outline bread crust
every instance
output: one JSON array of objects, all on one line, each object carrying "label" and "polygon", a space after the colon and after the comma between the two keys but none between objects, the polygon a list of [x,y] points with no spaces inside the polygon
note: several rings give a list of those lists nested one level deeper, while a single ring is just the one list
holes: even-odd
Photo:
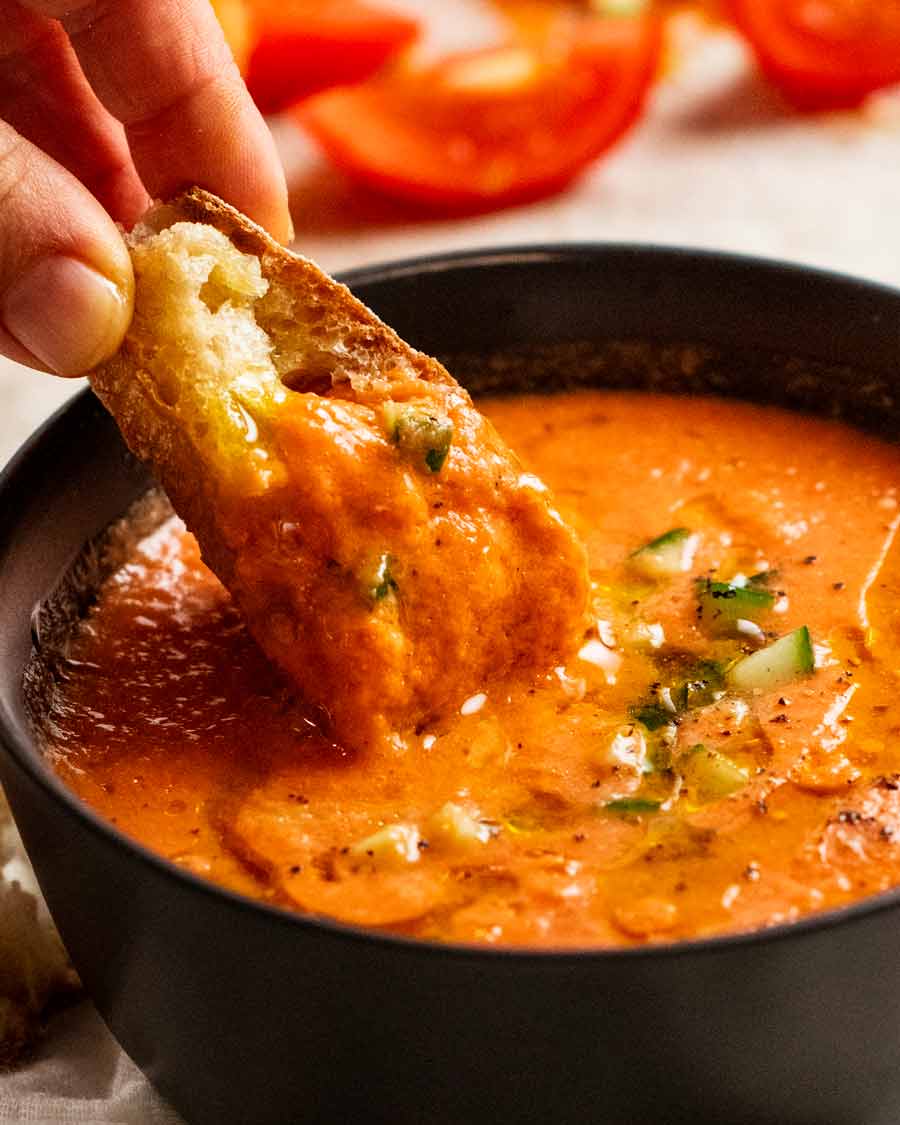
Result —
[{"label": "bread crust", "polygon": [[195,187],[178,196],[172,203],[162,206],[147,219],[154,225],[161,219],[169,226],[178,221],[204,223],[220,231],[242,252],[257,257],[261,263],[262,273],[271,286],[296,294],[304,303],[326,305],[335,325],[342,329],[344,346],[354,354],[354,344],[364,350],[363,367],[386,366],[401,357],[407,361],[417,377],[429,382],[455,383],[452,377],[437,360],[413,348],[369,309],[344,285],[334,280],[310,260],[287,249],[246,216],[208,191]]},{"label": "bread crust", "polygon": [[[367,355],[371,364],[386,367],[402,358],[421,380],[447,384],[455,382],[440,362],[412,348],[340,283],[331,278],[308,259],[287,249],[241,212],[203,188],[193,187],[170,201],[153,206],[142,225],[159,232],[179,222],[203,223],[223,233],[240,252],[259,258],[262,275],[273,289],[290,292],[309,304],[326,304],[331,313],[327,331],[342,331],[348,347]],[[117,355],[88,374],[92,388],[116,420],[131,452],[150,467],[167,492],[178,512],[201,542],[206,563],[228,587],[234,567],[234,553],[217,532],[214,512],[218,501],[216,482],[197,472],[197,455],[194,442],[154,392],[153,386],[139,376],[145,365],[144,342],[130,333]]]},{"label": "bread crust", "polygon": [[[359,745],[438,717],[493,679],[549,668],[572,643],[583,625],[589,585],[583,548],[557,515],[544,485],[528,474],[466,393],[437,361],[413,349],[342,286],[212,194],[196,188],[150,211],[131,237],[137,282],[135,319],[118,354],[90,375],[91,384],[116,419],[131,450],[149,464],[200,545],[204,560],[233,594],[261,646],[319,708],[330,713],[335,736]],[[446,464],[404,456],[383,412],[411,406],[454,434]],[[172,296],[183,291],[187,313]]]}]

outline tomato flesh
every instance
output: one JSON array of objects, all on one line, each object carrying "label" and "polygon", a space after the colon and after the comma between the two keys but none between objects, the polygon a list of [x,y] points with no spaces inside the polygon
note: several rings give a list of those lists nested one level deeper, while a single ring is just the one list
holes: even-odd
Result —
[{"label": "tomato flesh", "polygon": [[660,56],[660,27],[655,17],[644,15],[626,18],[581,17],[566,36],[540,46],[523,43],[451,55],[428,68],[387,75],[356,87],[329,91],[298,107],[297,118],[348,176],[389,196],[446,212],[482,210],[544,196],[564,186],[621,136],[639,115]]},{"label": "tomato flesh", "polygon": [[736,25],[752,46],[762,68],[796,106],[810,110],[858,106],[873,91],[900,82],[900,0],[731,0],[731,11]]},{"label": "tomato flesh", "polygon": [[356,2],[342,3],[338,0],[313,3],[308,0],[252,0],[252,16],[256,37],[247,65],[246,82],[259,108],[266,113],[278,112],[304,98],[327,88],[365,80],[377,71],[394,55],[413,41],[419,33],[419,22],[407,15]]}]

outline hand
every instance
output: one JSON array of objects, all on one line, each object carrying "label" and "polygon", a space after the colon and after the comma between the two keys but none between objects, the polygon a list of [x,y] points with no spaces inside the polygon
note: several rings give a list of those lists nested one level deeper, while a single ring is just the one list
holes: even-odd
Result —
[{"label": "hand", "polygon": [[117,350],[131,316],[133,277],[128,253],[115,222],[131,227],[153,198],[166,198],[191,183],[206,187],[241,209],[283,241],[291,237],[285,182],[270,134],[245,89],[208,0],[0,0],[0,353],[25,364],[66,376],[84,373]]}]

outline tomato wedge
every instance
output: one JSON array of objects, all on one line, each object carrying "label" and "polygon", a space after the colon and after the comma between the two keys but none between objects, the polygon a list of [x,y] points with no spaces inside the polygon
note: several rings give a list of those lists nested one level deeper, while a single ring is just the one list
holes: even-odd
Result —
[{"label": "tomato wedge", "polygon": [[431,66],[388,74],[356,87],[329,91],[296,108],[296,116],[340,168],[357,181],[389,196],[448,213],[484,210],[541,197],[562,188],[624,133],[638,118],[658,64],[661,44],[660,23],[649,13],[632,16],[598,17],[581,15],[568,23],[566,35],[556,34],[540,45],[525,42],[447,56]]},{"label": "tomato wedge", "polygon": [[256,36],[247,64],[246,83],[259,108],[266,113],[277,112],[310,95],[328,87],[361,81],[375,73],[386,61],[418,37],[419,25],[413,17],[360,2],[336,0],[251,0],[251,16]]},{"label": "tomato wedge", "polygon": [[730,0],[730,8],[735,24],[753,47],[763,71],[781,88],[786,97],[801,109],[811,110],[857,106],[875,90],[900,82],[900,0]]}]

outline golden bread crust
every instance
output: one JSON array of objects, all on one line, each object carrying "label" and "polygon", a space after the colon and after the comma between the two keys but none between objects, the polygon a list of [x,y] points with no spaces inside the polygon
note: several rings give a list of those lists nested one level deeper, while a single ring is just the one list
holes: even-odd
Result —
[{"label": "golden bread crust", "polygon": [[[437,360],[414,349],[352,294],[348,288],[327,275],[310,260],[287,249],[246,216],[211,193],[194,187],[157,211],[167,226],[179,220],[207,224],[220,231],[242,252],[259,258],[263,275],[273,289],[290,293],[293,304],[311,308],[319,307],[327,311],[327,320],[316,328],[322,337],[339,334],[347,354],[357,362],[361,372],[366,373],[374,366],[386,366],[400,358],[407,362],[417,377],[427,381],[454,382],[448,372]],[[258,315],[263,327],[268,328],[265,306]]]},{"label": "golden bread crust", "polygon": [[[130,237],[136,280],[135,318],[119,353],[90,375],[92,386],[116,418],[131,449],[150,465],[201,546],[204,560],[234,595],[259,643],[313,703],[330,714],[336,736],[356,745],[439,717],[489,681],[548,668],[571,644],[583,623],[588,587],[584,550],[556,513],[545,487],[529,474],[440,363],[411,348],[348,291],[309,261],[283,248],[243,215],[205,191],[195,189],[152,210]],[[428,448],[428,434],[443,434],[441,450]]]}]

